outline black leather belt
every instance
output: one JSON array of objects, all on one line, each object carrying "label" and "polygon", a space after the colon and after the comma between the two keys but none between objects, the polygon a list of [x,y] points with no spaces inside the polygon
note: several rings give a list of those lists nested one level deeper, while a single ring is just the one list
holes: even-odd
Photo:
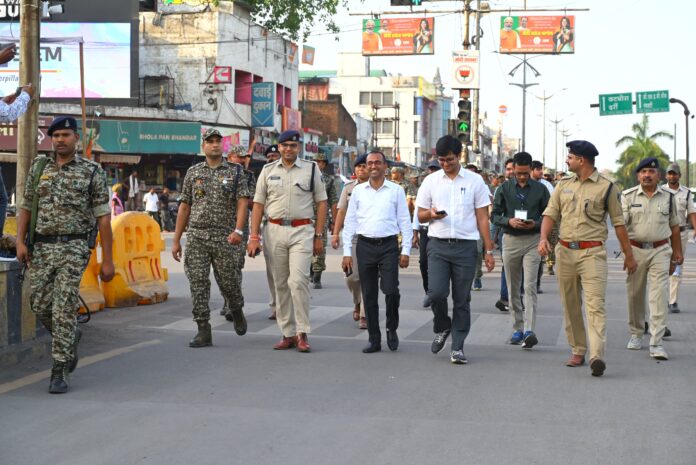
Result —
[{"label": "black leather belt", "polygon": [[683,232],[687,230],[687,227],[685,226],[681,226],[680,228],[680,232]]},{"label": "black leather belt", "polygon": [[476,242],[475,240],[463,239],[452,238],[448,238],[430,237],[430,239],[434,239],[441,242],[450,243],[459,243],[472,242]]},{"label": "black leather belt", "polygon": [[380,244],[388,242],[393,240],[397,240],[397,236],[395,235],[383,237],[379,237],[373,238],[361,235],[358,235],[358,239],[372,244]]},{"label": "black leather belt", "polygon": [[60,243],[64,243],[76,240],[88,240],[88,233],[78,234],[56,235],[43,235],[37,233],[35,236],[35,242],[40,243],[47,243],[51,244]]}]

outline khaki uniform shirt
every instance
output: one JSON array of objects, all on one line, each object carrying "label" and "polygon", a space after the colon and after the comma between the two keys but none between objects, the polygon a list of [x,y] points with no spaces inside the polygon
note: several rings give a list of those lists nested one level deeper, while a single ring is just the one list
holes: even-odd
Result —
[{"label": "khaki uniform shirt", "polygon": [[[51,155],[41,175],[37,190],[39,198],[36,228],[36,232],[43,235],[62,235],[87,233],[93,229],[96,218],[110,214],[110,194],[106,184],[106,174],[98,164],[76,154],[73,160],[59,167],[55,160],[55,155]],[[19,207],[30,212],[35,193],[33,187],[34,181],[37,174],[37,162],[46,155],[39,155],[33,161],[26,181],[23,201]],[[92,186],[91,199],[89,194],[90,178]]]},{"label": "khaki uniform shirt", "polygon": [[651,198],[647,196],[640,185],[623,191],[622,200],[622,210],[628,233],[630,239],[641,242],[654,242],[671,238],[671,227],[679,224],[675,199],[671,194],[659,186]]},{"label": "khaki uniform shirt", "polygon": [[676,202],[677,212],[680,227],[686,227],[688,224],[688,216],[696,212],[696,207],[694,204],[694,199],[692,193],[687,187],[680,185],[677,190],[673,190],[666,184],[661,187],[668,192],[674,194]]},{"label": "khaki uniform shirt", "polygon": [[[253,202],[264,205],[265,214],[271,219],[309,219],[313,217],[315,203],[327,200],[326,190],[321,178],[321,172],[315,162],[303,160],[298,157],[295,162],[289,169],[282,164],[282,159],[264,166],[257,181],[257,186]],[[312,166],[314,166],[314,184],[312,193],[310,186],[312,174]]]},{"label": "khaki uniform shirt", "polygon": [[237,202],[239,198],[249,198],[250,194],[246,177],[244,171],[240,165],[223,161],[219,167],[212,168],[204,161],[189,168],[185,177],[180,200],[190,205],[191,209],[189,220],[189,233],[197,234],[203,232],[219,235],[228,235],[236,228]]},{"label": "khaki uniform shirt", "polygon": [[358,180],[352,180],[345,185],[342,191],[337,205],[337,209],[342,210],[347,210],[351,195],[353,190],[358,183]]},{"label": "khaki uniform shirt", "polygon": [[[553,219],[556,223],[560,223],[559,235],[560,239],[570,242],[581,241],[606,241],[608,233],[606,219],[607,213],[614,227],[625,224],[619,199],[620,193],[616,187],[596,170],[584,181],[580,181],[575,174],[563,177],[557,185],[543,214]],[[606,196],[610,187],[612,191]]]}]

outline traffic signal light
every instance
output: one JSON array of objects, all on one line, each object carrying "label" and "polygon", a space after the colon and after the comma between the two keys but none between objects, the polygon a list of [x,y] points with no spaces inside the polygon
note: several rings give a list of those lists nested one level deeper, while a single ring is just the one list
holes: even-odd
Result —
[{"label": "traffic signal light", "polygon": [[461,99],[458,103],[458,108],[459,110],[457,120],[457,138],[465,145],[471,141],[471,101],[467,99]]},{"label": "traffic signal light", "polygon": [[391,0],[391,6],[421,6],[424,0]]}]

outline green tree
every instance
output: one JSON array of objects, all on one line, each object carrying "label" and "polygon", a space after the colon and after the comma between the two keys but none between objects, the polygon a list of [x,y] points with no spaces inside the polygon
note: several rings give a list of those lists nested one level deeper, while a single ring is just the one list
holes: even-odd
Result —
[{"label": "green tree", "polygon": [[651,134],[649,132],[649,118],[647,114],[644,114],[641,122],[632,125],[633,135],[628,135],[621,138],[615,143],[616,147],[626,146],[617,161],[619,166],[615,174],[616,180],[626,188],[632,187],[637,184],[635,172],[636,168],[641,160],[650,157],[656,157],[664,169],[670,162],[669,158],[662,148],[657,144],[656,140],[662,138],[673,139],[673,135],[665,131],[661,131]]},{"label": "green tree", "polygon": [[320,23],[324,24],[329,32],[337,33],[339,29],[334,20],[339,6],[347,7],[348,0],[245,0],[237,3],[245,4],[252,10],[254,21],[271,31],[293,40],[306,39],[312,30]]}]

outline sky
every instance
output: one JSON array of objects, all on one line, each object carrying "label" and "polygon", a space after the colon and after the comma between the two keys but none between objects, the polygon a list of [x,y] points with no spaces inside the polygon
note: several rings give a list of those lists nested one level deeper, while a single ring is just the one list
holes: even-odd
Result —
[{"label": "sky", "polygon": [[[621,137],[632,134],[631,126],[641,120],[643,114],[600,116],[598,108],[590,108],[590,103],[598,103],[600,94],[631,92],[647,91],[668,90],[670,96],[682,100],[696,113],[696,62],[690,49],[693,44],[693,19],[696,15],[696,0],[663,0],[659,2],[643,0],[579,0],[561,4],[546,0],[527,0],[527,8],[558,9],[553,12],[533,13],[541,15],[563,15],[563,7],[590,10],[566,13],[575,15],[575,54],[539,56],[528,61],[541,73],[536,79],[528,69],[527,82],[539,84],[527,89],[526,136],[526,151],[541,161],[543,142],[543,103],[534,96],[555,95],[546,102],[546,165],[554,168],[555,125],[550,120],[562,119],[557,129],[569,131],[568,140],[583,139],[593,142],[600,153],[596,160],[599,169],[616,169],[616,162],[622,150],[614,145]],[[522,116],[522,89],[508,84],[522,82],[521,67],[512,78],[507,74],[520,62],[516,57],[497,54],[501,17],[508,13],[494,12],[482,16],[480,112],[486,112],[493,127],[500,118],[506,136],[521,138]],[[417,16],[435,16],[435,54],[431,56],[377,57],[371,59],[371,69],[384,69],[390,74],[421,75],[431,81],[439,66],[447,93],[451,94],[451,51],[463,49],[463,14],[436,13],[423,15],[422,10],[454,10],[463,8],[463,1],[426,2],[413,9]],[[337,69],[338,52],[360,52],[362,16],[350,16],[349,13],[365,12],[384,13],[394,9],[387,0],[349,0],[348,11],[342,9],[335,19],[342,32],[337,35],[328,34],[319,24],[304,43],[317,49],[314,66],[302,64],[300,70],[320,70]],[[650,133],[665,131],[674,134],[676,124],[676,153],[678,159],[685,159],[685,116],[681,106],[673,103],[668,113],[650,113]],[[489,2],[491,9],[524,8],[524,1]],[[674,141],[661,138],[658,142],[672,160],[675,154]],[[562,146],[563,138],[559,136],[557,165],[560,170],[566,153]],[[508,110],[502,118],[497,109],[504,104]],[[696,154],[692,151],[690,157],[693,164]],[[694,130],[693,119],[689,129]],[[525,14],[512,12],[512,16]]]}]

